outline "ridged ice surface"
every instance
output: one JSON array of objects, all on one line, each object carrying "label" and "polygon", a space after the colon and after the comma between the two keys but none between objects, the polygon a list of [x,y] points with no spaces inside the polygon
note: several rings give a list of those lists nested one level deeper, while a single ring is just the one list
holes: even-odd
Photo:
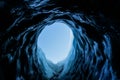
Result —
[{"label": "ridged ice surface", "polygon": [[[93,15],[87,15],[80,11],[73,11],[68,7],[58,3],[51,0],[31,0],[24,0],[22,4],[11,9],[10,12],[13,21],[10,25],[5,27],[6,29],[0,32],[0,37],[2,40],[0,55],[0,68],[2,69],[0,73],[2,75],[1,80],[7,79],[16,80],[116,80],[117,78],[112,66],[112,46],[111,37],[109,33],[109,31],[113,29],[113,26],[105,27],[107,26],[102,24],[98,24],[105,20],[103,16],[99,15],[97,17]],[[70,26],[70,27],[73,32],[74,37],[73,44],[72,48],[67,58],[63,61],[57,64],[54,64],[46,59],[44,54],[42,50],[41,49],[37,47],[37,40],[39,35],[46,25],[50,25],[56,22],[63,22]],[[72,7],[77,7],[77,5],[75,6]],[[106,29],[109,28],[109,30]]]}]

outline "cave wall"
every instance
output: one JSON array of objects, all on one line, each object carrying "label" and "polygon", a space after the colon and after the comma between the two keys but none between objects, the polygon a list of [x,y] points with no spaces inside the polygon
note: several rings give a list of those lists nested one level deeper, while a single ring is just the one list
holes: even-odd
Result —
[{"label": "cave wall", "polygon": [[[46,0],[42,1],[36,0],[32,1],[28,0],[18,0],[14,1],[10,0],[2,0],[0,3],[0,56],[0,80],[17,79],[33,80],[37,80],[41,79],[43,80],[47,79],[45,71],[44,73],[45,67],[41,66],[44,64],[42,60],[41,59],[39,64],[38,62],[37,53],[37,45],[36,43],[38,35],[44,27],[45,25],[50,24],[51,24],[56,21],[63,21],[70,25],[73,30],[75,38],[74,47],[76,55],[77,58],[74,60],[70,67],[70,69],[66,72],[65,67],[63,70],[60,75],[56,75],[51,78],[51,79],[55,80],[60,79],[60,80],[65,79],[63,80],[74,79],[76,80],[81,79],[97,79],[97,78],[105,80],[108,79],[115,79],[120,78],[120,62],[119,64],[120,57],[119,53],[120,53],[119,49],[120,45],[120,14],[119,10],[120,8],[120,1],[110,0],[109,2],[108,0],[104,1],[98,0],[99,1],[89,0],[56,0],[58,1]],[[96,43],[99,45],[96,59],[94,61],[95,52],[93,57],[92,55],[87,53],[87,57],[83,56],[85,58],[81,58],[82,54],[78,54],[80,53],[80,47],[79,49],[80,44],[83,45],[83,53],[87,50],[85,45],[89,44],[92,47],[88,48],[92,51]],[[108,65],[107,67],[108,73],[100,72],[104,66],[105,65],[109,64]],[[96,71],[98,71],[98,75],[96,77],[94,73],[90,73],[89,69],[91,70],[96,68]],[[97,64],[95,61],[97,61],[100,56],[102,56],[101,63]],[[104,50],[105,47],[103,43],[105,43],[110,50],[105,51]],[[63,66],[67,66],[71,64],[67,63]],[[83,44],[80,42],[83,37]],[[90,63],[92,60],[92,58],[94,62],[91,64]],[[85,64],[88,68],[84,69]],[[104,63],[108,60],[107,64]],[[104,54],[110,52],[110,54]],[[106,74],[108,75],[106,76],[102,76]],[[98,65],[94,66],[94,64]],[[92,65],[95,67],[91,67]],[[87,75],[90,74],[92,75]]]}]

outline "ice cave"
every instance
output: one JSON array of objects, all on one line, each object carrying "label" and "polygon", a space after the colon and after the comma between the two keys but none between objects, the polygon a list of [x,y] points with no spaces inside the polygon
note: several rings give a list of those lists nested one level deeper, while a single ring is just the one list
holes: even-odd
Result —
[{"label": "ice cave", "polygon": [[13,0],[0,0],[0,80],[120,80],[120,49],[119,51],[120,43],[120,15],[119,11],[120,9],[119,4],[120,6],[120,1],[110,0],[109,1],[103,0]]}]

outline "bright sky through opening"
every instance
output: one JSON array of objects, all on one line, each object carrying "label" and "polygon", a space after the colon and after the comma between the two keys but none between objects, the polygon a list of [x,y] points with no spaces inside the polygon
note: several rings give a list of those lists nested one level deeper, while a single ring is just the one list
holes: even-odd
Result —
[{"label": "bright sky through opening", "polygon": [[67,24],[59,22],[56,22],[52,24],[45,27],[40,34],[38,38],[38,40],[37,44],[39,48],[41,48],[45,55],[47,59],[51,61],[55,64],[65,59],[68,55],[71,48],[74,36],[73,35],[72,31],[68,26]]}]

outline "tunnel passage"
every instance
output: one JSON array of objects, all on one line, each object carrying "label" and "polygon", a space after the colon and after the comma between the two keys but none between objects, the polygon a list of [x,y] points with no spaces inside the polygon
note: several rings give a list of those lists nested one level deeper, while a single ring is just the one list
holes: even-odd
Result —
[{"label": "tunnel passage", "polygon": [[[113,24],[112,26],[111,20],[110,23],[107,17],[106,17],[101,13],[93,12],[96,11],[95,7],[92,11],[91,9],[93,8],[87,10],[86,6],[83,10],[82,7],[78,5],[80,4],[77,2],[72,1],[73,3],[66,6],[65,5],[69,1],[65,0],[64,5],[62,1],[54,2],[50,0],[40,1],[40,2],[36,0],[34,1],[24,0],[26,1],[21,2],[19,1],[20,4],[18,5],[17,6],[18,2],[14,2],[14,5],[11,6],[9,2],[5,3],[3,7],[5,6],[6,11],[2,11],[6,13],[1,15],[7,15],[2,21],[0,17],[0,19],[2,28],[0,30],[1,30],[0,35],[0,44],[1,42],[0,51],[0,76],[1,80],[6,80],[10,79],[15,80],[23,79],[28,80],[62,80],[96,80],[98,79],[103,80],[109,79],[113,80],[117,79],[117,78],[119,71],[119,67],[114,66],[113,63],[112,58],[113,60],[113,54],[117,54],[117,50],[114,44],[114,40],[115,41],[120,37],[115,33],[119,33],[119,30],[117,31]],[[42,54],[42,50],[40,50],[37,46],[38,37],[40,33],[44,30],[45,26],[50,25],[54,23],[61,21],[69,25],[74,35],[73,44],[69,53],[68,57],[65,59],[64,64],[60,63],[56,65],[46,60],[45,56]],[[116,40],[115,36],[118,36]],[[117,41],[116,43],[120,44]],[[116,68],[118,69],[113,69]]]},{"label": "tunnel passage", "polygon": [[38,46],[38,48],[42,49],[43,53],[45,54],[46,58],[55,64],[56,64],[64,60],[69,54],[72,44],[73,39],[73,35],[72,31],[67,24],[61,22],[57,22],[50,25],[46,26],[45,27],[41,33],[40,34],[38,38],[37,44]]}]

